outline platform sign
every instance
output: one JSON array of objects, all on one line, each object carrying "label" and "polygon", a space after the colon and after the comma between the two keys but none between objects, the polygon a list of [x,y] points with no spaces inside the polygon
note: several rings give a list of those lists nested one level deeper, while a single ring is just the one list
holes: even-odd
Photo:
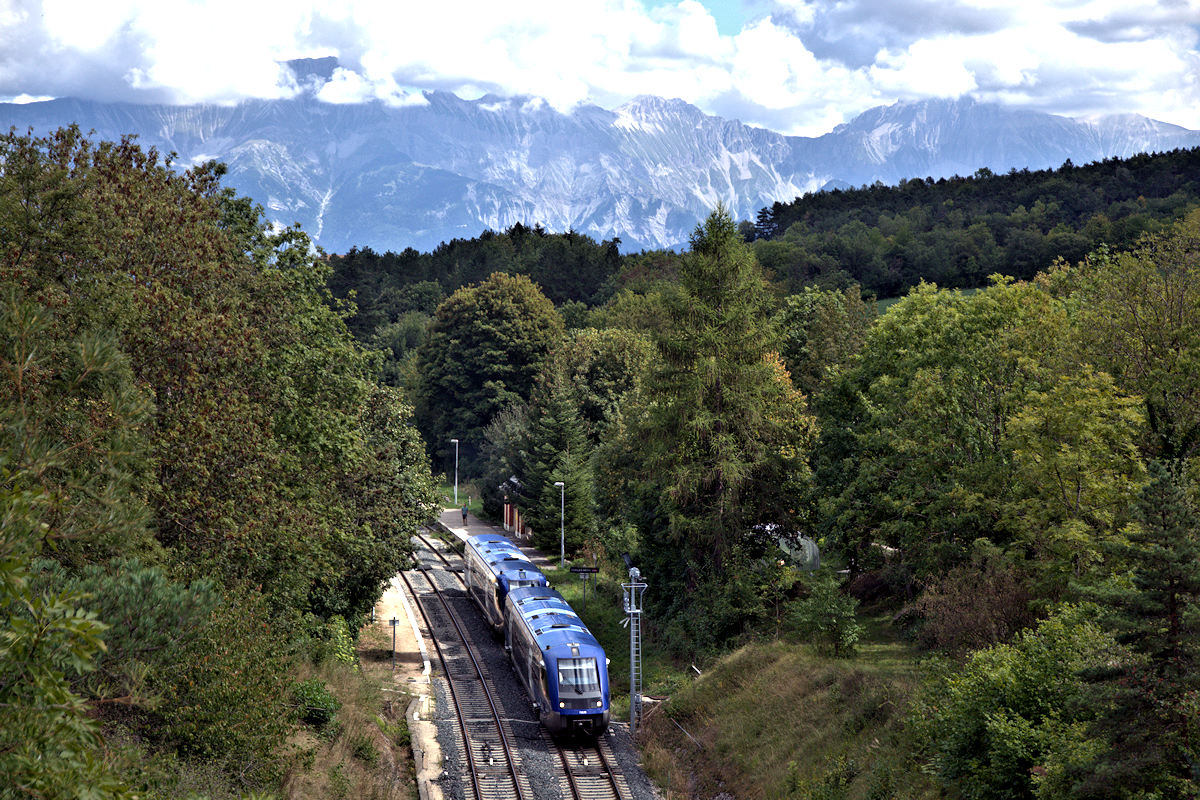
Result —
[{"label": "platform sign", "polygon": [[594,566],[590,567],[586,566],[573,566],[569,568],[572,573],[579,574],[594,574],[599,572],[599,568]]}]

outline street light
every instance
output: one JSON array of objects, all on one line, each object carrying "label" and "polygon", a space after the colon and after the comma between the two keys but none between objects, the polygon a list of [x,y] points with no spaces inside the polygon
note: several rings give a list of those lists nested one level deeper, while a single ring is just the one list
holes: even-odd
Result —
[{"label": "street light", "polygon": [[557,481],[553,484],[560,488],[560,569],[565,569],[565,484],[561,481]]},{"label": "street light", "polygon": [[453,437],[450,441],[455,445],[455,462],[454,485],[454,502],[457,507],[458,501],[457,491],[458,485],[458,468],[459,446],[459,439]]}]

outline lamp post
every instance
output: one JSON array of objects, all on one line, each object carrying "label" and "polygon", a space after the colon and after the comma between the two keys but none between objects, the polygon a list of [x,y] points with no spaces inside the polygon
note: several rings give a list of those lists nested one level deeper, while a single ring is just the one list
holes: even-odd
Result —
[{"label": "lamp post", "polygon": [[553,484],[560,488],[560,569],[565,568],[565,483],[561,481],[557,481]]},{"label": "lamp post", "polygon": [[450,441],[455,445],[455,461],[454,484],[454,502],[457,507],[458,501],[457,493],[458,483],[458,470],[459,448],[459,439],[453,437]]}]

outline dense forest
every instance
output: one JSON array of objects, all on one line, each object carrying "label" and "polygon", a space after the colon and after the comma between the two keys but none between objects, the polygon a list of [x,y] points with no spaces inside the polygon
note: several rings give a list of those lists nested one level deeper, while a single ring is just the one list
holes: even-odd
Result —
[{"label": "dense forest", "polygon": [[[413,392],[416,416],[436,468],[449,469],[452,437],[462,442],[462,466],[494,514],[505,496],[519,504],[540,545],[556,550],[561,512],[569,553],[605,558],[631,552],[649,581],[655,645],[690,662],[764,639],[803,640],[830,657],[853,657],[865,632],[855,613],[862,603],[888,613],[892,632],[934,657],[917,694],[878,706],[867,725],[899,732],[891,745],[905,754],[884,763],[873,745],[854,755],[853,774],[830,767],[842,794],[818,792],[794,776],[776,791],[801,797],[868,796],[867,786],[903,787],[913,795],[1009,798],[1193,797],[1197,791],[1200,591],[1197,453],[1199,447],[1200,215],[1195,188],[1197,152],[1180,152],[1076,168],[868,188],[824,196],[765,211],[757,229],[718,210],[696,229],[687,252],[628,255],[585,291],[551,299],[527,272],[496,272],[454,290],[432,309],[386,310],[365,341],[386,348],[382,377]],[[878,254],[928,251],[882,283],[869,268]],[[826,566],[807,572],[801,539],[818,542]],[[910,287],[906,295],[880,314],[871,295]],[[345,260],[334,258],[335,294],[349,294]],[[514,235],[488,234],[488,248]],[[407,323],[409,339],[388,338]],[[960,259],[968,238],[979,246]]]},{"label": "dense forest", "polygon": [[295,738],[307,719],[335,702],[312,666],[328,658],[353,661],[350,639],[392,575],[409,560],[409,531],[433,512],[435,497],[428,464],[403,397],[375,381],[376,357],[354,342],[325,286],[330,273],[299,229],[272,231],[256,206],[220,186],[221,168],[213,163],[184,171],[129,141],[92,143],[73,128],[40,139],[11,133],[0,140],[0,601],[0,796],[37,798],[196,797],[268,797],[313,754]]},{"label": "dense forest", "polygon": [[1097,162],[1079,167],[1068,162],[1054,170],[1014,170],[1002,176],[982,168],[971,177],[911,179],[892,187],[879,184],[859,189],[819,192],[765,208],[745,230],[763,267],[791,293],[810,282],[834,288],[854,283],[881,298],[898,297],[923,280],[954,289],[983,287],[992,273],[1028,280],[1058,257],[1073,263],[1103,244],[1122,250],[1134,245],[1142,234],[1159,230],[1196,206],[1200,197],[1200,148]]}]

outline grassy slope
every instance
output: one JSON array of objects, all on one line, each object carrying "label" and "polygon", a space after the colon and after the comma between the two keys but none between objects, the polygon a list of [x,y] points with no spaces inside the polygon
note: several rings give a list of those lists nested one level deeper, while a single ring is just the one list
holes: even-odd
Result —
[{"label": "grassy slope", "polygon": [[[687,663],[675,663],[654,648],[652,638],[646,640],[643,669],[645,695],[670,697],[663,704],[649,704],[641,736],[645,768],[669,800],[686,797],[711,798],[726,792],[739,800],[763,798],[819,798],[823,800],[900,797],[915,800],[939,797],[938,789],[921,769],[903,725],[908,700],[919,689],[918,654],[897,636],[886,612],[859,614],[864,630],[855,658],[835,659],[821,655],[805,643],[777,641],[748,645],[710,665],[698,678]],[[605,566],[599,589],[593,584],[584,606],[584,584],[574,575],[551,570],[548,576],[605,647],[609,658],[615,720],[628,720],[628,630],[620,625],[623,616],[618,568]]]},{"label": "grassy slope", "polygon": [[292,741],[297,753],[296,761],[284,780],[284,797],[290,800],[308,800],[312,798],[352,798],[366,800],[415,800],[417,795],[406,721],[404,715],[410,697],[395,688],[391,672],[391,642],[385,626],[366,625],[361,632],[357,644],[360,670],[335,662],[305,668],[304,677],[319,677],[342,704],[334,721],[318,731],[305,725]]},{"label": "grassy slope", "polygon": [[724,792],[742,800],[761,798],[937,798],[937,789],[921,770],[902,727],[908,700],[919,686],[916,653],[895,637],[885,615],[862,619],[867,628],[856,658],[834,659],[817,654],[809,645],[779,641],[748,645],[718,661],[693,680],[677,670],[671,699],[648,711],[641,737],[646,769],[670,800],[679,797],[714,797]]}]

